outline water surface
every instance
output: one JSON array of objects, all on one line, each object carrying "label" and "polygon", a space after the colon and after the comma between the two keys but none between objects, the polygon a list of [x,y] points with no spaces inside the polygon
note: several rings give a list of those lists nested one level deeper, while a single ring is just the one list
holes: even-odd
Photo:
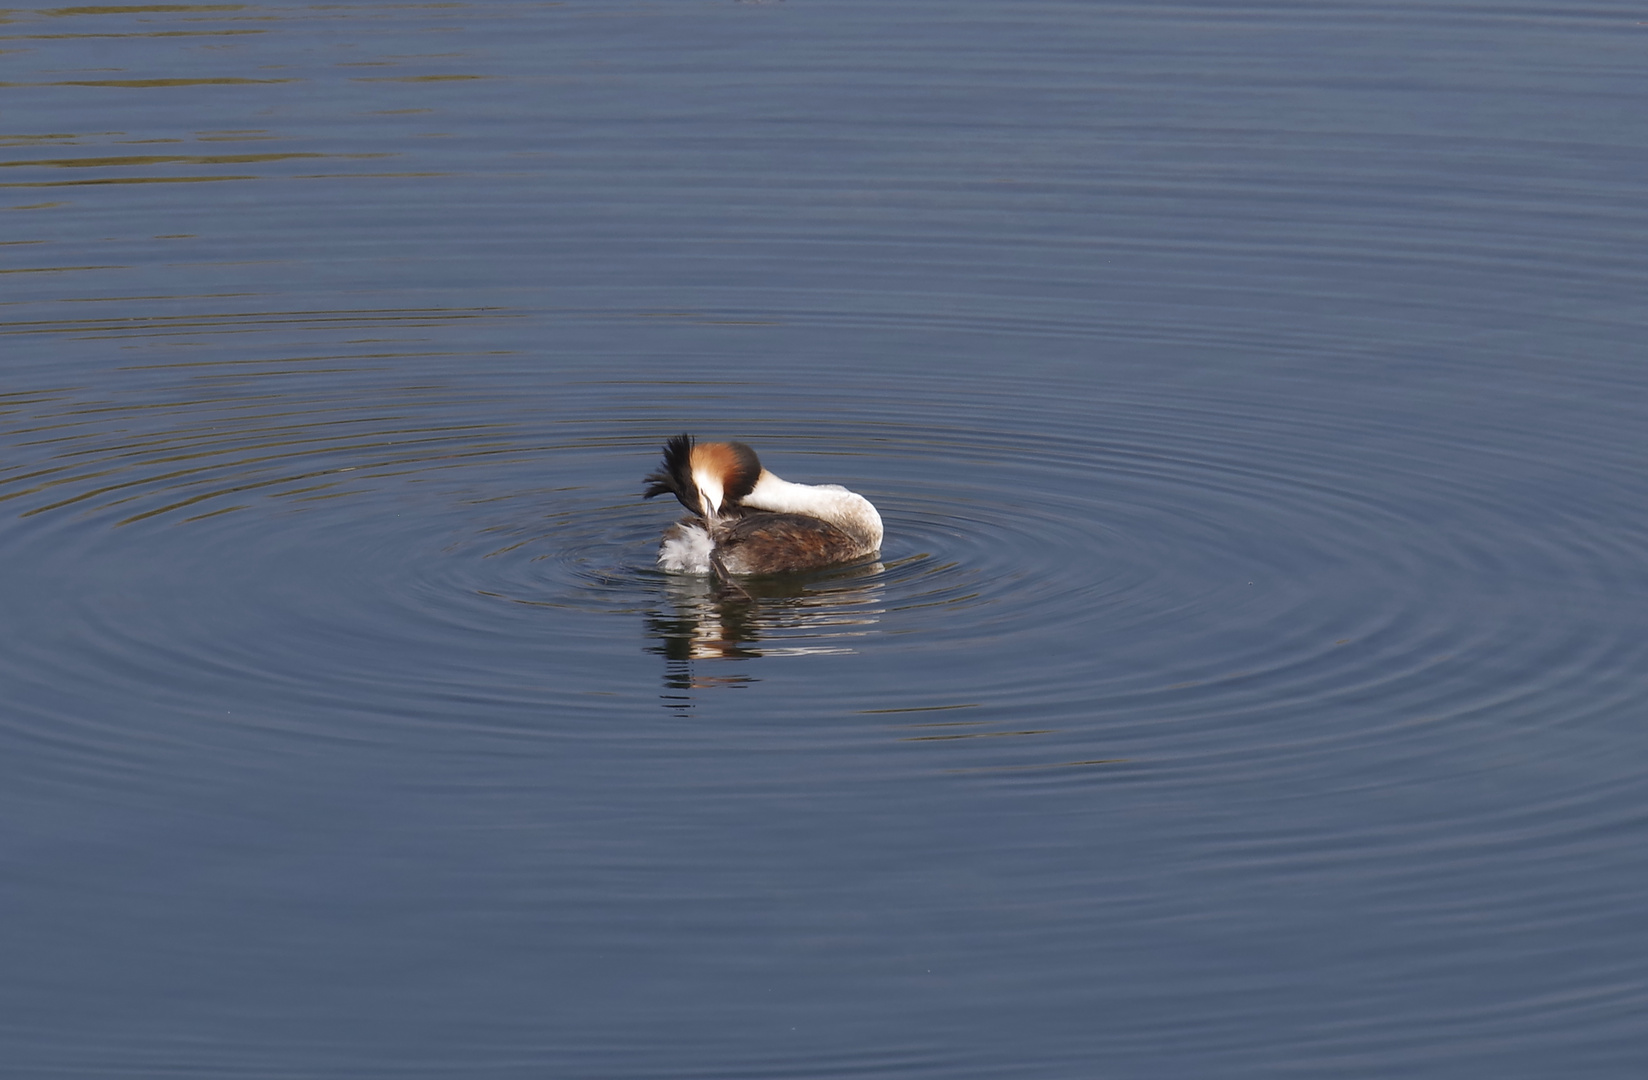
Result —
[{"label": "water surface", "polygon": [[[1639,1076],[1644,1063],[1648,653],[1646,120],[1641,13],[1622,5],[833,4],[158,5],[13,10],[0,17],[0,643],[5,1059],[27,1075],[396,1077]],[[879,505],[889,532],[878,564],[729,593],[651,566],[672,508],[637,496],[664,438],[681,431],[746,440],[786,479],[847,484]]]}]

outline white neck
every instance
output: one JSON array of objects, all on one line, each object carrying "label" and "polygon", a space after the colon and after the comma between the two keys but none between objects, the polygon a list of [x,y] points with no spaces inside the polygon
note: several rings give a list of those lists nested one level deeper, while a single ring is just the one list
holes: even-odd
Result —
[{"label": "white neck", "polygon": [[743,505],[770,511],[805,515],[829,522],[864,544],[867,553],[879,549],[883,536],[882,521],[874,506],[862,496],[836,485],[807,485],[785,481],[763,469],[753,490],[740,501]]}]

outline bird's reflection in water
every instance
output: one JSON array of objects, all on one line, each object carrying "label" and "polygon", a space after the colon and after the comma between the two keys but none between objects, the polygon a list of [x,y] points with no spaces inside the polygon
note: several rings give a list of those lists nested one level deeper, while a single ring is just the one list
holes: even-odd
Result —
[{"label": "bird's reflection in water", "polygon": [[712,665],[727,661],[748,662],[767,656],[797,656],[853,652],[853,639],[869,633],[882,616],[882,563],[871,563],[819,573],[739,579],[736,583],[723,583],[709,577],[668,576],[662,592],[670,607],[647,615],[648,650],[665,658],[665,705],[682,710],[693,706],[692,692],[759,681],[749,670],[712,669]]}]

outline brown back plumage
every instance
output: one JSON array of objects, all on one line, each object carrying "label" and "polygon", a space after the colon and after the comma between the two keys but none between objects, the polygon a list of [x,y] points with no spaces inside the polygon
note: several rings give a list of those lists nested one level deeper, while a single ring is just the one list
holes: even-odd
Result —
[{"label": "brown back plumage", "polygon": [[807,515],[761,511],[750,511],[715,533],[716,549],[712,557],[723,573],[739,575],[787,573],[845,562],[863,555],[862,546],[837,526]]}]

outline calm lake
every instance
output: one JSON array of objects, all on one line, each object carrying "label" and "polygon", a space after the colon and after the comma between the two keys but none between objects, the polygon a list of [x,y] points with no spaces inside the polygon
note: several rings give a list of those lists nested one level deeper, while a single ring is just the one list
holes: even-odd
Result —
[{"label": "calm lake", "polygon": [[[713,1080],[1310,1077],[1635,1078],[1648,1074],[1648,25],[1641,4],[1477,1],[1188,4],[667,0],[663,1],[119,5],[0,11],[0,1011],[0,1059],[16,1077]],[[652,566],[677,505],[638,497],[666,437],[746,440],[786,480],[844,484],[874,500],[888,527],[879,563],[729,592]]]}]

